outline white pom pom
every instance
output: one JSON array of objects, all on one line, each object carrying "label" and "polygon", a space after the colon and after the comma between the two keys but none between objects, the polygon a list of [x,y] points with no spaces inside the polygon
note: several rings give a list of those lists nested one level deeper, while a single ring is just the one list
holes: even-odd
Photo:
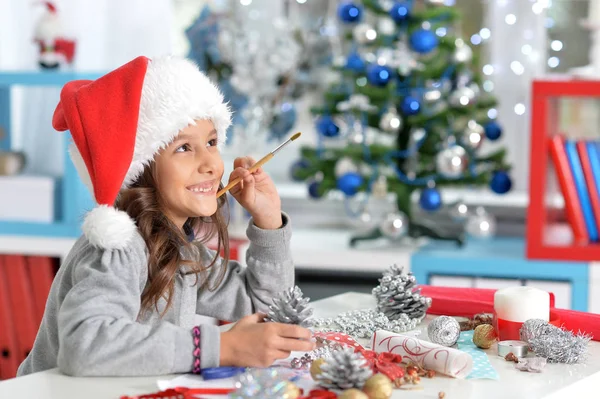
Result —
[{"label": "white pom pom", "polygon": [[129,244],[137,229],[135,222],[130,218],[128,214],[113,207],[105,205],[99,205],[87,214],[81,228],[91,244],[97,247],[108,249],[123,249]]}]

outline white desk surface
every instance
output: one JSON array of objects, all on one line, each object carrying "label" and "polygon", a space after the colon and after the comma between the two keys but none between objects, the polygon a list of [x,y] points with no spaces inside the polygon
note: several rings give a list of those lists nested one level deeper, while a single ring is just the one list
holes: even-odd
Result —
[{"label": "white desk surface", "polygon": [[[500,375],[500,380],[460,380],[437,375],[434,379],[422,379],[422,390],[416,391],[395,390],[392,398],[437,398],[438,392],[444,391],[447,399],[492,399],[499,398],[522,399],[550,399],[584,397],[595,397],[600,386],[600,342],[590,342],[589,358],[585,364],[575,365],[548,364],[541,374],[520,372],[514,368],[514,363],[506,362],[495,354],[495,346],[488,350],[490,361]],[[65,376],[54,369],[49,371],[0,382],[0,398],[65,399],[117,399],[124,395],[146,394],[158,391],[157,380],[173,378],[176,376],[157,376],[133,378],[76,378]],[[347,293],[314,302],[315,317],[331,317],[348,310],[372,307],[375,303],[369,294]],[[430,317],[419,328],[425,328]],[[425,333],[420,335],[420,339],[427,339]],[[594,393],[588,392],[595,388]]]}]

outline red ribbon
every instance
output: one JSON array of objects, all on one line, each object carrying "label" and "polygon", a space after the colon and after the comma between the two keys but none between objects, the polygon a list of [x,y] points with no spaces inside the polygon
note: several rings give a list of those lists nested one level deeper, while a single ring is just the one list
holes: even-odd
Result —
[{"label": "red ribbon", "polygon": [[362,353],[367,360],[374,374],[379,373],[386,375],[392,381],[403,378],[405,374],[405,369],[401,366],[402,356],[400,355],[388,352],[377,353],[370,350],[363,350]]}]

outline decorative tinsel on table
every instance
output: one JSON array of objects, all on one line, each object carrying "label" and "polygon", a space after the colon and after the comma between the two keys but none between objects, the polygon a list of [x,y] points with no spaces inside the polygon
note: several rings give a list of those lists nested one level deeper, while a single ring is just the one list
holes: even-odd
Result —
[{"label": "decorative tinsel on table", "polygon": [[290,382],[275,369],[271,368],[265,369],[250,369],[242,374],[238,377],[235,384],[236,390],[229,395],[229,398],[236,399],[248,399],[252,398],[271,399],[295,398],[300,395],[299,388],[294,384]]},{"label": "decorative tinsel on table", "polygon": [[525,322],[521,328],[520,333],[521,340],[527,342],[531,350],[539,357],[546,358],[549,363],[561,363],[570,364],[579,363],[583,361],[585,357],[590,337],[583,334],[575,334],[552,325],[545,321],[540,319],[530,319]]},{"label": "decorative tinsel on table", "polygon": [[367,309],[351,311],[343,313],[334,318],[318,319],[313,319],[313,326],[320,331],[340,331],[355,338],[370,338],[374,331],[383,330],[398,333],[414,330],[423,319],[432,302],[431,298],[421,296],[420,290],[414,288],[417,283],[413,273],[404,274],[403,268],[394,264],[384,272],[379,284],[372,292],[377,302],[376,309]]}]

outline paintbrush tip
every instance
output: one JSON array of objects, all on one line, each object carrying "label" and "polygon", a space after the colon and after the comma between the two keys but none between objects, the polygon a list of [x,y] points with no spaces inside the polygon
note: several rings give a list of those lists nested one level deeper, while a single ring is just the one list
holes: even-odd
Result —
[{"label": "paintbrush tip", "polygon": [[292,136],[291,139],[293,141],[297,139],[297,138],[301,136],[301,132],[298,132]]}]

